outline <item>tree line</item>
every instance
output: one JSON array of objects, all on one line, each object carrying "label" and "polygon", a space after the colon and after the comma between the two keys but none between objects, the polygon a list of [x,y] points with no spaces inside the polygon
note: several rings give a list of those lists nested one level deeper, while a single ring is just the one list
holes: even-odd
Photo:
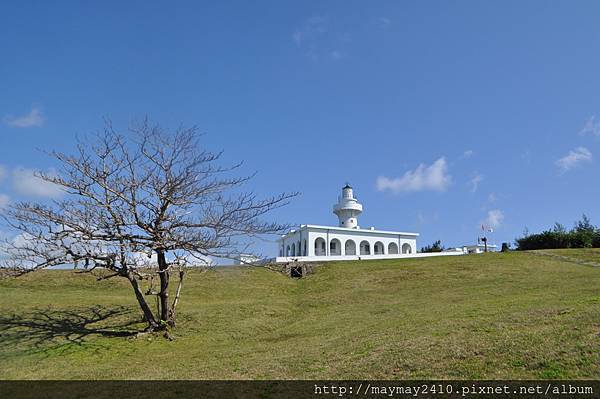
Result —
[{"label": "tree line", "polygon": [[522,250],[552,249],[569,248],[600,248],[600,229],[593,225],[587,216],[583,214],[581,219],[575,223],[572,229],[568,230],[561,224],[557,222],[552,228],[536,234],[530,234],[527,230],[522,237],[516,239],[517,249]]},{"label": "tree line", "polygon": [[424,246],[420,249],[421,254],[422,253],[428,253],[441,252],[445,249],[443,245],[441,244],[441,240],[437,240],[432,243],[432,244]]}]

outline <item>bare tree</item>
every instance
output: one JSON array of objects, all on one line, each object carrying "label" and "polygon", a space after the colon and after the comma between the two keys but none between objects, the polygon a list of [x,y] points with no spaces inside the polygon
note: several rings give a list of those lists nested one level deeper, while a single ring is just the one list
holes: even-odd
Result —
[{"label": "bare tree", "polygon": [[[108,121],[104,131],[78,143],[76,154],[70,155],[55,151],[50,153],[62,165],[56,175],[38,174],[41,179],[59,186],[67,193],[64,199],[47,204],[23,202],[12,205],[4,214],[5,222],[20,233],[15,239],[4,242],[9,258],[3,261],[4,270],[19,274],[58,265],[83,263],[86,270],[105,269],[110,272],[100,274],[99,279],[122,277],[129,281],[148,326],[147,331],[163,330],[175,325],[176,312],[187,267],[203,265],[208,257],[232,258],[248,241],[248,237],[280,233],[288,226],[263,221],[262,217],[268,212],[284,205],[298,193],[284,194],[261,200],[251,193],[242,192],[240,187],[252,177],[231,177],[241,164],[225,167],[218,165],[221,154],[200,150],[197,128],[180,128],[171,132],[145,120],[130,128],[126,135],[117,133]],[[173,274],[178,278],[173,300],[169,298],[170,281]],[[146,299],[147,295],[156,295],[157,311],[153,310]]]}]

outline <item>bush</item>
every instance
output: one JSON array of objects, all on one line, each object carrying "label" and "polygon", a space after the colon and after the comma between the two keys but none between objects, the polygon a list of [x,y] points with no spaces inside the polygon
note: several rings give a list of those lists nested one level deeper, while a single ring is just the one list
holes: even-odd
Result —
[{"label": "bush", "polygon": [[433,244],[422,247],[420,251],[422,253],[443,252],[444,248],[441,244],[441,240],[436,240]]},{"label": "bush", "polygon": [[560,224],[557,222],[552,230],[547,230],[537,234],[527,234],[520,238],[516,239],[517,247],[518,250],[552,249],[569,248],[592,248],[590,247],[600,248],[600,230],[591,224],[589,218],[584,214],[582,219],[576,223],[573,229],[568,231]]}]

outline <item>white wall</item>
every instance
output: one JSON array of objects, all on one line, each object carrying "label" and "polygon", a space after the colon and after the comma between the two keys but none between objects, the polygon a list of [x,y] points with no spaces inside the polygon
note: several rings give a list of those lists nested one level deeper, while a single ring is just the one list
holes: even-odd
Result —
[{"label": "white wall", "polygon": [[457,252],[438,252],[436,253],[415,253],[409,254],[387,255],[367,255],[345,256],[318,256],[296,257],[277,257],[273,259],[277,263],[284,263],[291,262],[296,260],[306,262],[342,261],[347,260],[366,260],[389,259],[396,259],[419,258],[445,256],[461,256],[465,254]]},{"label": "white wall", "polygon": [[[356,249],[356,255],[360,255],[360,246],[361,242],[365,241],[369,243],[370,255],[374,255],[374,251],[375,243],[380,242],[383,246],[383,254],[387,255],[389,252],[389,244],[394,243],[398,249],[398,253],[402,253],[402,246],[407,243],[410,247],[411,253],[416,253],[416,238],[410,236],[386,235],[379,233],[369,233],[369,230],[343,231],[330,230],[332,231],[309,230],[308,234],[309,240],[309,256],[315,256],[315,250],[314,243],[319,237],[324,239],[327,244],[336,238],[341,244],[341,254],[345,256],[346,241],[350,240],[354,241]],[[326,256],[330,256],[330,245],[326,245]]]},{"label": "white wall", "polygon": [[[319,238],[324,240],[325,244],[325,252],[322,256],[336,256],[331,254],[331,242],[336,240],[339,246],[338,250],[342,257],[347,256],[346,251],[346,242],[352,240],[355,245],[355,253],[349,256],[380,256],[395,255],[397,254],[390,254],[390,244],[395,244],[398,255],[402,255],[403,246],[407,245],[410,250],[410,254],[416,254],[417,250],[416,237],[410,235],[406,235],[361,229],[351,229],[345,230],[309,227],[305,226],[279,239],[277,253],[278,257],[287,258],[302,256],[312,257],[317,256],[315,250],[315,244]],[[362,242],[367,242],[369,247],[369,254],[361,254],[360,248]],[[375,243],[381,243],[383,247],[383,253],[375,255]],[[289,254],[286,250],[290,248]],[[297,248],[300,242],[300,249]],[[306,244],[306,252],[304,247]]]},{"label": "white wall", "polygon": [[[289,255],[291,256],[300,256],[295,254],[298,253],[298,243],[300,243],[301,248],[299,253],[303,256],[304,246],[304,240],[306,240],[307,250],[309,246],[308,237],[307,231],[300,229],[291,234],[289,234],[285,237],[279,240],[277,252],[278,256],[287,256],[287,248],[290,247],[290,252],[293,246],[296,252]],[[281,249],[283,249],[283,253],[281,255]],[[306,254],[309,254],[308,250]]]}]

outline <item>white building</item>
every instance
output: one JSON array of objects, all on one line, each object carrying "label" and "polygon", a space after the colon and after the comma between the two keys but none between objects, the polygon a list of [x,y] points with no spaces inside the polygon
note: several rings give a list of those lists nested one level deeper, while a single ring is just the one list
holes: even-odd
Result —
[{"label": "white building", "polygon": [[[467,245],[463,247],[466,253],[471,254],[478,254],[486,252],[486,248],[485,244],[476,244],[474,245]],[[487,247],[487,251],[490,252],[496,252],[497,250],[497,245],[493,244],[488,244]]]},{"label": "white building", "polygon": [[433,253],[425,254],[417,253],[417,245],[416,240],[419,234],[408,232],[375,230],[374,228],[366,229],[361,229],[358,223],[358,216],[363,212],[363,207],[353,195],[353,188],[348,185],[342,188],[342,194],[337,203],[333,207],[333,213],[337,215],[339,220],[339,226],[303,225],[282,236],[278,241],[278,256],[275,262],[306,261],[350,260],[414,257],[453,255],[459,255],[463,253]]},{"label": "white building", "polygon": [[258,263],[261,259],[260,257],[252,254],[240,254],[234,258],[234,265],[246,265]]},{"label": "white building", "polygon": [[[473,245],[467,245],[460,247],[456,247],[448,248],[443,251],[444,252],[467,254],[477,254],[484,253],[486,249],[484,244],[477,244]],[[487,244],[487,252],[497,252],[497,245],[493,244]]]}]

